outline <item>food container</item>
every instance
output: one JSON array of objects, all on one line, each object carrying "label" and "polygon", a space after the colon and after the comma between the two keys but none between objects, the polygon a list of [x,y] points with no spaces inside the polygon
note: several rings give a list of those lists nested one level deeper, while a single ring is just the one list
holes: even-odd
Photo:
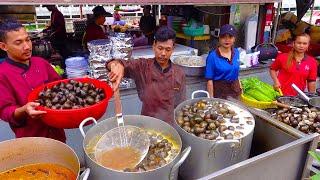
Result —
[{"label": "food container", "polygon": [[113,44],[112,49],[112,57],[115,59],[121,59],[128,60],[131,58],[133,49],[133,41],[131,36],[127,34],[123,33],[115,33],[109,36]]},{"label": "food container", "polygon": [[252,123],[248,129],[246,133],[244,133],[242,137],[238,138],[228,139],[222,139],[218,141],[219,137],[214,140],[210,140],[201,138],[192,134],[181,128],[177,122],[178,115],[185,106],[186,105],[193,105],[198,102],[204,100],[211,102],[216,102],[228,104],[239,116],[240,122],[241,124],[243,118],[249,118],[252,120],[254,120],[252,115],[246,110],[242,108],[235,103],[226,100],[214,98],[194,98],[194,94],[198,92],[194,92],[192,95],[192,99],[183,102],[176,107],[175,112],[175,121],[174,126],[180,135],[184,146],[190,146],[192,150],[189,157],[187,158],[185,162],[180,168],[180,174],[183,179],[197,179],[219,170],[249,158],[255,122],[251,121]]},{"label": "food container", "polygon": [[[83,83],[87,82],[88,83],[92,83],[95,87],[103,89],[105,93],[105,99],[104,99],[97,103],[88,107],[75,109],[59,110],[50,109],[45,107],[39,106],[38,110],[46,111],[47,113],[43,115],[41,119],[47,124],[53,127],[66,129],[71,128],[77,128],[82,121],[84,119],[88,117],[93,117],[97,119],[101,118],[107,110],[109,99],[113,96],[113,92],[110,86],[106,83],[95,79],[87,78],[82,78],[73,80],[79,81]],[[41,86],[35,89],[29,94],[28,98],[28,102],[35,102],[38,98],[39,93],[46,87],[50,88],[57,84],[61,82],[69,82],[69,78],[64,80],[61,80],[52,82]]]},{"label": "food container", "polygon": [[99,40],[95,40],[88,42],[88,48],[90,52],[89,60],[90,73],[90,77],[100,80],[105,81],[109,80],[107,76],[108,72],[106,68],[105,69],[105,64],[113,58],[112,55],[113,45],[112,41],[111,41],[107,39],[97,39]]},{"label": "food container", "polygon": [[31,164],[44,163],[51,163],[60,165],[69,169],[79,178],[84,180],[88,178],[90,172],[87,168],[83,173],[80,178],[80,165],[79,160],[75,152],[67,145],[59,141],[47,138],[39,137],[27,137],[23,138],[20,138],[4,141],[0,143],[0,173],[14,168]]},{"label": "food container", "polygon": [[[87,167],[91,169],[90,178],[97,180],[103,180],[107,179],[118,180],[128,179],[133,180],[148,180],[152,179],[163,180],[172,180],[177,179],[178,174],[178,170],[180,166],[188,156],[192,148],[188,147],[181,153],[182,143],[179,135],[175,129],[168,124],[158,119],[152,117],[137,115],[127,115],[123,116],[125,125],[130,125],[139,127],[146,130],[153,130],[160,133],[164,136],[169,138],[172,142],[176,142],[175,143],[178,148],[178,154],[168,162],[164,165],[156,169],[151,170],[143,172],[122,172],[113,170],[102,166],[96,163],[95,159],[93,155],[95,144],[101,137],[104,133],[113,128],[117,127],[117,122],[115,118],[110,118],[105,120],[98,123],[92,118],[85,119],[80,125],[79,129],[84,137],[83,147],[85,154],[85,159]],[[90,121],[93,121],[95,125],[92,127],[85,133],[83,129],[83,125]]]},{"label": "food container", "polygon": [[204,76],[206,63],[204,59],[200,56],[191,56],[181,55],[183,56],[179,56],[173,59],[172,62],[180,67],[184,70],[186,76]]}]

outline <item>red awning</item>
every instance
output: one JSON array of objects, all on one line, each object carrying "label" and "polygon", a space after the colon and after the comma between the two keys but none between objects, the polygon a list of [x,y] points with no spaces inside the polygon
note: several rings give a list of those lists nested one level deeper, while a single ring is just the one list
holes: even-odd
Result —
[{"label": "red awning", "polygon": [[1,0],[0,5],[21,5],[42,4],[137,4],[141,5],[146,4],[159,5],[157,4],[166,5],[195,5],[195,4],[199,5],[203,4],[204,5],[221,5],[242,4],[260,4],[265,3],[280,2],[283,0],[106,0],[54,0]]}]

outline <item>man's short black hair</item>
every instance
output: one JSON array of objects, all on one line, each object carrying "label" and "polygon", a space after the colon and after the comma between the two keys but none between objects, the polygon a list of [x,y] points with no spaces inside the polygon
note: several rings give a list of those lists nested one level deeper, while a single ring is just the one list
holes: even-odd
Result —
[{"label": "man's short black hair", "polygon": [[175,41],[176,37],[176,34],[174,30],[166,26],[163,26],[161,27],[156,31],[154,39],[155,39],[155,42],[160,41],[160,42],[164,42],[171,39],[171,40]]},{"label": "man's short black hair", "polygon": [[21,28],[23,28],[22,24],[17,21],[18,20],[12,19],[5,19],[7,20],[0,21],[0,42],[5,42],[6,38],[6,33],[10,32],[11,31],[17,31]]}]

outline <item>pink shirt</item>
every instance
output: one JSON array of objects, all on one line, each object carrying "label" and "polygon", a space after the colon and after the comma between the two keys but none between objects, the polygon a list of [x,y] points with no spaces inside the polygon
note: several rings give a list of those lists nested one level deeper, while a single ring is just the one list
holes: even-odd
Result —
[{"label": "pink shirt", "polygon": [[42,58],[38,57],[32,57],[29,66],[24,64],[13,61],[8,58],[0,65],[0,116],[1,120],[8,122],[11,128],[14,132],[17,138],[22,137],[46,137],[58,140],[65,142],[66,139],[65,134],[63,129],[59,129],[51,127],[45,124],[39,119],[32,119],[26,116],[23,120],[18,120],[14,119],[13,115],[16,108],[20,107],[26,104],[28,95],[33,89],[43,84],[53,81],[61,79],[61,78],[54,70],[48,62]]}]

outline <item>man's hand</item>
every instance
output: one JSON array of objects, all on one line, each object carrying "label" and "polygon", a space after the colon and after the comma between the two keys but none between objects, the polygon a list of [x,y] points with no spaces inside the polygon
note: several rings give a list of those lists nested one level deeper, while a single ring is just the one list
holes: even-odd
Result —
[{"label": "man's hand", "polygon": [[112,83],[112,85],[113,91],[114,91],[118,90],[119,86],[120,83],[124,75],[124,67],[122,63],[117,60],[113,60],[115,61],[112,61],[107,65],[110,70],[110,72],[108,74],[109,79]]},{"label": "man's hand", "polygon": [[36,118],[42,117],[40,116],[46,113],[46,111],[42,111],[36,110],[36,107],[40,105],[40,103],[32,102],[31,102],[27,103],[27,104],[23,106],[23,108],[25,111],[25,113],[33,119],[38,119]]}]

